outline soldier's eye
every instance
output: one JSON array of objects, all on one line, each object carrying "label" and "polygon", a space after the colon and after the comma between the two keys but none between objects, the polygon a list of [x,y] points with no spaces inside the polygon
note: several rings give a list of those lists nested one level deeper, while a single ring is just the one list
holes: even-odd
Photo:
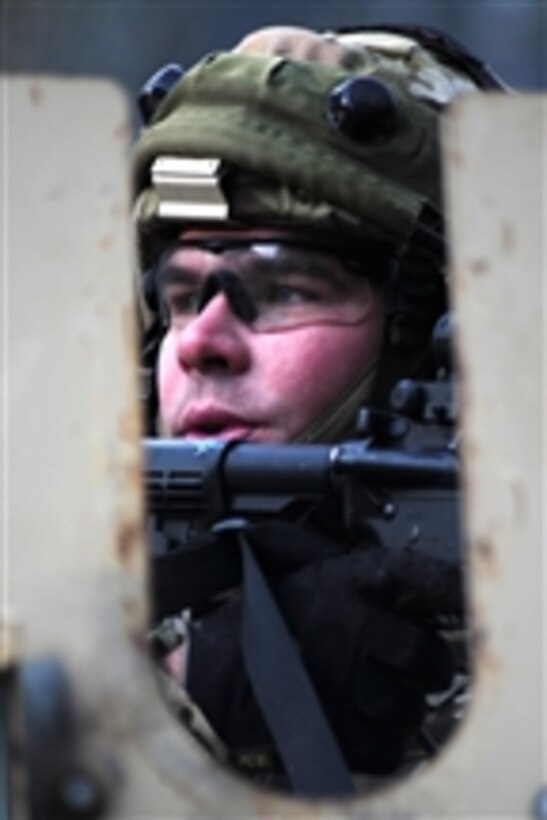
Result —
[{"label": "soldier's eye", "polygon": [[308,287],[291,283],[274,283],[262,295],[262,300],[270,304],[283,305],[289,306],[322,301],[322,294],[318,292],[317,288]]},{"label": "soldier's eye", "polygon": [[182,317],[195,316],[198,312],[200,297],[200,291],[194,288],[186,287],[168,287],[164,291],[162,300],[167,314],[170,319],[176,319]]},{"label": "soldier's eye", "polygon": [[255,296],[262,304],[281,305],[285,306],[324,303],[332,296],[331,289],[325,281],[306,275],[298,274],[294,276],[288,275],[266,279],[266,283],[259,287]]}]

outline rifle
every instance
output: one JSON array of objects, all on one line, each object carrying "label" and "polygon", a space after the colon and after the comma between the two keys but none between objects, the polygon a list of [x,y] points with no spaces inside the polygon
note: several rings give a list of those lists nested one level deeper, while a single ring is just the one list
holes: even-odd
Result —
[{"label": "rifle", "polygon": [[[432,338],[439,366],[433,380],[401,380],[392,391],[388,411],[363,409],[357,420],[358,439],[339,443],[268,445],[231,441],[205,440],[185,441],[153,439],[144,440],[145,482],[148,505],[148,527],[152,556],[152,576],[156,617],[196,606],[243,581],[243,652],[246,670],[295,791],[318,795],[351,794],[352,786],[343,761],[307,678],[291,690],[280,677],[272,684],[271,669],[291,669],[291,679],[301,677],[301,661],[295,652],[288,661],[290,641],[261,570],[245,530],[246,524],[280,519],[300,520],[331,498],[342,512],[343,539],[363,540],[398,550],[420,550],[451,565],[461,560],[461,538],[458,509],[459,475],[455,433],[456,417],[452,375],[448,353],[449,319],[443,316]],[[321,737],[319,757],[293,747],[293,732],[282,717],[280,703],[296,703],[300,724],[309,727],[308,736]],[[214,544],[196,548],[196,536],[203,532],[235,532],[240,555]]]},{"label": "rifle", "polygon": [[456,412],[452,371],[449,355],[449,315],[438,321],[432,343],[438,365],[436,376],[429,380],[403,379],[392,390],[388,411],[365,408],[359,413],[356,428],[359,439],[331,444],[251,444],[239,441],[144,439],[145,483],[149,519],[148,524],[152,555],[156,558],[184,549],[191,532],[234,517],[260,521],[274,517],[292,519],[329,497],[339,498],[345,531],[351,539],[364,535],[393,550],[411,547],[452,563],[461,559],[461,529],[459,519],[459,461],[457,453]]}]

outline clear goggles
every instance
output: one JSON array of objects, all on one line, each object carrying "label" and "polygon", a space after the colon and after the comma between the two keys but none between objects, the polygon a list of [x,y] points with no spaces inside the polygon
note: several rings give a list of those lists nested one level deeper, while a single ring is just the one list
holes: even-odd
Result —
[{"label": "clear goggles", "polygon": [[[274,239],[181,240],[163,254],[158,264],[156,280],[162,315],[169,328],[184,329],[203,311],[211,300],[221,293],[225,296],[234,315],[256,332],[274,332],[314,324],[354,325],[366,321],[378,308],[377,290],[370,278],[377,279],[378,267],[374,260],[369,260],[372,270],[367,272],[367,260],[341,259],[338,251],[318,249],[316,244]],[[213,263],[202,255],[214,255]]]}]

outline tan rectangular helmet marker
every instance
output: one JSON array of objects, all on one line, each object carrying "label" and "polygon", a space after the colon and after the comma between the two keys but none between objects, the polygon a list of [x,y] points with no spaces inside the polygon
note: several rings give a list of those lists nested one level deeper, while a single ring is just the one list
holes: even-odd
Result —
[{"label": "tan rectangular helmet marker", "polygon": [[172,156],[158,156],[154,161],[151,168],[152,185],[157,199],[157,214],[159,218],[203,221],[224,221],[228,219],[228,205],[221,188],[219,178],[219,169],[221,161],[217,159],[195,159]]}]

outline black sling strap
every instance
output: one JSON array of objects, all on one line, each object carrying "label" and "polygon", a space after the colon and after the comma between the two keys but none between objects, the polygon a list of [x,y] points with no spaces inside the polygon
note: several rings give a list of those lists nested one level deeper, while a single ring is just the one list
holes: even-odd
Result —
[{"label": "black sling strap", "polygon": [[297,649],[253,553],[251,542],[242,521],[237,533],[243,555],[243,599],[242,650],[247,673],[256,698],[276,745],[294,792],[308,796],[321,797],[349,796],[354,793],[352,780]]}]

